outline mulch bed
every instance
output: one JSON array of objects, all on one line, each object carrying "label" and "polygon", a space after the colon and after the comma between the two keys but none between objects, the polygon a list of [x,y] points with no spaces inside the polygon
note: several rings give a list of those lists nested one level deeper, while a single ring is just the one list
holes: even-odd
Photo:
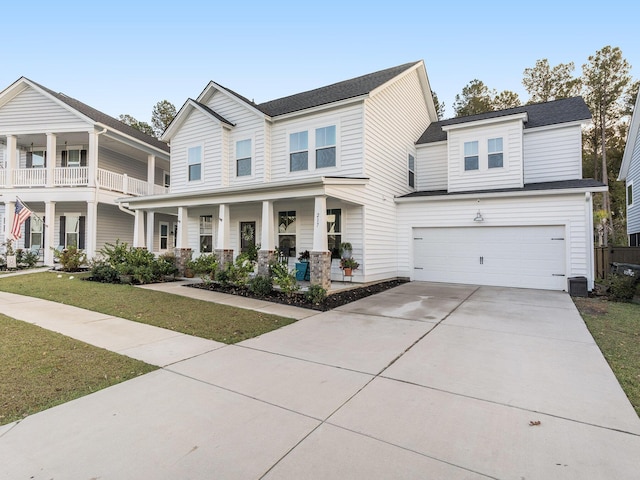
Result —
[{"label": "mulch bed", "polygon": [[245,287],[222,286],[216,283],[207,284],[201,283],[197,283],[185,285],[185,287],[196,288],[241,296],[304,308],[322,311],[327,311],[352,302],[406,283],[406,280],[399,280],[397,279],[339,291],[329,294],[324,301],[318,304],[312,304],[305,299],[303,293],[298,293],[288,296],[277,290],[272,291],[270,295],[266,296],[260,296],[256,295]]}]

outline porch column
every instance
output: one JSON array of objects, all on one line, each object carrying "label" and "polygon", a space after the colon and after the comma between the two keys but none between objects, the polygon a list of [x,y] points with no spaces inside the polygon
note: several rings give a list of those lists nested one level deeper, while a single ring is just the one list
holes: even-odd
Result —
[{"label": "porch column", "polygon": [[44,234],[44,243],[43,247],[44,251],[44,265],[50,266],[54,266],[54,253],[52,249],[56,249],[55,232],[55,222],[56,218],[55,213],[55,202],[50,201],[46,201],[45,206],[44,221],[45,219]]},{"label": "porch column", "polygon": [[188,209],[185,207],[178,207],[178,223],[176,243],[176,248],[183,249],[188,247]]},{"label": "porch column", "polygon": [[94,131],[89,131],[89,143],[87,163],[88,171],[88,186],[92,187],[96,187],[96,182],[98,167],[98,134]]},{"label": "porch column", "polygon": [[51,133],[46,133],[46,186],[50,187],[54,186],[56,159],[57,138],[55,134]]},{"label": "porch column", "polygon": [[218,259],[218,264],[222,269],[228,263],[233,261],[233,251],[230,247],[230,231],[229,206],[225,204],[221,204],[218,208],[218,224],[215,253]]},{"label": "porch column", "polygon": [[88,259],[94,258],[96,254],[97,242],[96,243],[97,235],[97,202],[93,201],[91,202],[87,202],[87,210],[85,230],[85,251]]},{"label": "porch column", "polygon": [[[5,229],[3,242],[11,240],[15,240],[11,234],[11,229],[13,222],[15,210],[15,201],[6,201],[5,204]],[[15,250],[16,244],[14,241],[13,246]]]},{"label": "porch column", "polygon": [[[14,172],[17,167],[17,138],[13,135],[6,135],[6,187],[10,189],[13,185],[13,178]],[[13,212],[13,208],[11,211]]]},{"label": "porch column", "polygon": [[263,201],[262,206],[262,218],[261,241],[261,247],[258,253],[258,274],[265,276],[269,275],[269,264],[276,258],[274,235],[274,216],[273,201]]},{"label": "porch column", "polygon": [[147,236],[146,237],[146,244],[149,251],[154,252],[154,237],[155,215],[155,211],[147,211],[147,220],[146,225],[147,227],[146,232]]},{"label": "porch column", "polygon": [[139,209],[138,208],[135,212],[134,226],[133,247],[136,248],[145,247],[144,228],[144,211]]},{"label": "porch column", "polygon": [[313,223],[313,247],[310,255],[311,269],[310,280],[313,285],[317,284],[328,290],[331,284],[330,276],[331,272],[331,252],[328,251],[327,231],[326,196],[316,196],[315,201]]},{"label": "porch column", "polygon": [[147,165],[147,172],[148,192],[149,196],[154,194],[155,174],[155,162],[156,158],[155,155],[149,154],[147,158],[148,158]]}]

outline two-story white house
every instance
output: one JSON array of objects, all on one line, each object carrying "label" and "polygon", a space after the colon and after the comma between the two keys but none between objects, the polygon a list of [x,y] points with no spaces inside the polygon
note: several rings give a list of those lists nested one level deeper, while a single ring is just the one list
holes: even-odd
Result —
[{"label": "two-story white house", "polygon": [[[311,281],[325,286],[342,278],[337,259],[340,242],[350,242],[359,265],[353,281],[366,282],[401,276],[421,280],[566,289],[568,276],[585,276],[593,282],[591,193],[605,188],[601,184],[581,179],[581,124],[591,119],[587,108],[580,98],[438,122],[424,64],[421,60],[258,105],[212,81],[196,99],[188,99],[162,137],[171,144],[171,188],[169,194],[123,199],[122,204],[136,212],[136,246],[142,246],[159,233],[149,231],[149,216],[174,215],[178,218],[176,245],[181,255],[214,251],[227,262],[254,241],[260,245],[260,269],[280,251],[292,259],[307,249],[311,252]],[[548,241],[532,239],[549,236]]]},{"label": "two-story white house", "polygon": [[[618,178],[619,181],[625,181],[628,245],[636,247],[640,246],[640,200],[638,192],[640,188],[640,95],[638,95],[634,109],[630,125],[621,167]],[[634,196],[634,182],[636,191]]]},{"label": "two-story white house", "polygon": [[4,240],[9,239],[16,199],[20,199],[34,214],[23,224],[21,237],[14,246],[38,251],[46,265],[53,265],[53,249],[74,245],[84,250],[91,259],[108,242],[114,242],[118,239],[131,243],[134,236],[134,213],[124,209],[115,201],[117,197],[163,193],[168,190],[169,174],[169,149],[167,144],[145,134],[71,97],[53,91],[23,76],[0,93],[0,227],[4,233]]}]

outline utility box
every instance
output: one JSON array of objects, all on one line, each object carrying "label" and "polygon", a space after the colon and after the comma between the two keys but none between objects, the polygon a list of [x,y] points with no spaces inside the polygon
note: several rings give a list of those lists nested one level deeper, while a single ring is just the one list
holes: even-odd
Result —
[{"label": "utility box", "polygon": [[568,291],[570,296],[581,297],[588,297],[587,278],[582,276],[577,277],[568,277]]}]

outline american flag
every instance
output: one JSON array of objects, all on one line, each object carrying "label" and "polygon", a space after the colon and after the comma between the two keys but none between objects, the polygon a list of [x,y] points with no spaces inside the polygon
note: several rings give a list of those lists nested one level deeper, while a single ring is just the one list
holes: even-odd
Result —
[{"label": "american flag", "polygon": [[21,238],[21,227],[24,222],[31,216],[32,212],[22,203],[20,199],[16,199],[14,216],[13,221],[11,233],[15,240]]}]

